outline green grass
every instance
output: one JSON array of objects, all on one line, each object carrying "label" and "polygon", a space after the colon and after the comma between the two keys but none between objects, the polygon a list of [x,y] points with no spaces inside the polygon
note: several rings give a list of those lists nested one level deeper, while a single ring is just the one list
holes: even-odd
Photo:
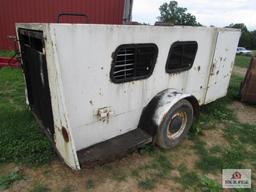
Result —
[{"label": "green grass", "polygon": [[0,57],[11,57],[16,53],[13,51],[9,51],[1,50],[0,53]]},{"label": "green grass", "polygon": [[242,68],[248,68],[251,60],[251,58],[252,57],[248,56],[237,55],[235,61],[235,65]]},{"label": "green grass", "polygon": [[155,179],[149,178],[145,178],[147,179],[141,180],[138,182],[138,186],[142,189],[146,190],[150,190],[154,188],[155,188],[156,184],[156,183]]},{"label": "green grass", "polygon": [[157,184],[158,183],[165,179],[169,178],[172,167],[170,160],[167,153],[165,151],[157,149],[158,150],[154,150],[155,147],[154,147],[147,145],[144,149],[142,154],[144,155],[146,153],[152,157],[151,161],[144,165],[137,167],[132,172],[132,176],[136,178],[138,182],[138,186],[143,189],[147,190],[155,188]]},{"label": "green grass", "polygon": [[[249,168],[255,171],[256,165],[255,161],[256,157],[256,148],[255,150],[256,142],[256,126],[243,123],[239,122],[234,114],[234,111],[228,107],[234,100],[238,99],[238,95],[240,84],[243,79],[241,76],[232,76],[227,96],[201,108],[201,116],[198,123],[198,130],[200,134],[198,134],[198,131],[196,136],[192,134],[191,138],[194,143],[194,148],[201,159],[196,163],[197,168],[205,173],[221,173],[221,169],[236,168]],[[227,146],[220,146],[216,145],[211,148],[207,148],[206,143],[202,141],[204,136],[203,132],[209,129],[217,129],[221,122],[224,126],[224,136],[228,144]],[[212,189],[206,191],[221,191],[219,184],[214,181],[204,179],[203,183]],[[243,191],[250,191],[248,190],[240,190]],[[194,186],[195,188],[199,186]]]},{"label": "green grass", "polygon": [[222,188],[222,186],[217,182],[216,181],[205,176],[204,175],[201,179],[202,188],[203,188],[205,192],[218,192],[223,191]]},{"label": "green grass", "polygon": [[23,179],[23,175],[20,170],[16,170],[18,171],[14,171],[5,176],[0,177],[0,191],[2,190],[9,189],[14,182],[18,181]]},{"label": "green grass", "polygon": [[112,179],[116,181],[121,182],[126,180],[127,176],[123,170],[119,168],[117,168],[111,171],[112,175]]},{"label": "green grass", "polygon": [[197,173],[193,171],[189,171],[186,166],[185,164],[181,164],[178,168],[178,169],[180,173],[180,177],[178,178],[173,178],[182,185],[184,189],[185,189],[192,188],[190,187],[196,188],[199,183],[199,177]]},{"label": "green grass", "polygon": [[87,189],[90,190],[95,188],[95,184],[94,180],[90,179],[87,181]]},{"label": "green grass", "polygon": [[21,70],[17,69],[6,68],[2,68],[0,71],[0,116],[0,152],[0,163],[20,162],[32,165],[38,165],[43,163],[47,163],[55,158],[54,152],[52,147],[49,141],[39,129],[38,125],[35,121],[31,113],[28,108],[25,104],[25,100],[24,83],[23,76]]},{"label": "green grass", "polygon": [[70,185],[68,185],[64,186],[61,190],[61,192],[71,192],[75,191],[74,186]]},{"label": "green grass", "polygon": [[[244,78],[233,74],[230,83],[227,96],[201,108],[201,112],[199,121],[196,126],[196,132],[191,132],[190,137],[194,144],[194,148],[200,159],[196,163],[196,167],[206,174],[213,173],[211,174],[221,173],[221,170],[227,168],[248,168],[254,170],[256,169],[256,165],[255,161],[256,157],[256,126],[244,123],[240,123],[235,116],[234,111],[229,108],[233,101],[238,99],[238,95],[241,82]],[[227,142],[227,146],[222,146],[216,145],[210,148],[206,144],[203,140],[204,132],[210,129],[219,129],[218,124],[224,124],[223,128],[224,136]],[[217,182],[208,178],[202,177],[201,182],[197,181],[193,182],[197,184],[192,185],[192,189],[207,189],[204,191],[213,191],[211,192],[223,191]],[[193,171],[186,171],[182,171],[183,177],[187,180],[183,180],[182,185],[190,187],[190,179],[192,179]],[[233,190],[236,191],[251,191],[249,190]]]},{"label": "green grass", "polygon": [[223,166],[222,167],[223,163],[222,157],[218,156],[213,153],[210,153],[206,148],[206,143],[205,143],[199,139],[198,138],[195,142],[195,147],[196,151],[199,155],[200,156],[200,160],[196,163],[197,167],[202,170],[206,173],[211,172],[209,171],[214,172],[219,171]]},{"label": "green grass", "polygon": [[40,183],[38,184],[36,184],[31,191],[32,192],[51,192],[51,189],[45,185]]}]

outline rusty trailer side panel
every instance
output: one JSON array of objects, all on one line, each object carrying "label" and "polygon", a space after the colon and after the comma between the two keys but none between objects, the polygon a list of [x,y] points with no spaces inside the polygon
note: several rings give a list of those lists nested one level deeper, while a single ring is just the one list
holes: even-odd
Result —
[{"label": "rusty trailer side panel", "polygon": [[250,65],[248,69],[244,80],[241,85],[241,89],[240,91],[241,97],[241,101],[244,102],[252,104],[256,104],[256,57],[255,57],[251,59]]}]

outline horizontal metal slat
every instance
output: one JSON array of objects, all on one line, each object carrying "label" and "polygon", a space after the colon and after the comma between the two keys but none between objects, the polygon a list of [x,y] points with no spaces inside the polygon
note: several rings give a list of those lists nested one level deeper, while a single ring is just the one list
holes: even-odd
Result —
[{"label": "horizontal metal slat", "polygon": [[123,63],[134,62],[134,59],[129,59],[125,60],[118,60],[114,63]]},{"label": "horizontal metal slat", "polygon": [[117,54],[117,57],[124,56],[134,56],[134,53],[127,53],[129,54],[123,53],[125,54]]},{"label": "horizontal metal slat", "polygon": [[131,71],[135,69],[133,68],[129,69],[125,69],[117,71],[116,71],[112,74],[117,74],[123,72]]},{"label": "horizontal metal slat", "polygon": [[128,64],[124,64],[120,65],[122,64],[119,65],[115,65],[114,68],[126,67],[130,66],[134,66],[134,63],[126,63]]},{"label": "horizontal metal slat", "polygon": [[125,75],[116,75],[115,78],[118,79],[125,79],[133,76],[133,73],[129,73]]}]

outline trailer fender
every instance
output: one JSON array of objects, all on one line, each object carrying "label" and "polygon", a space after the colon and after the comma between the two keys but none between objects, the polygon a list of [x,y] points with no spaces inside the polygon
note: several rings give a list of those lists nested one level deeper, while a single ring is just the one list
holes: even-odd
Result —
[{"label": "trailer fender", "polygon": [[175,89],[165,89],[157,94],[148,104],[143,110],[142,113],[139,123],[138,127],[145,131],[150,135],[153,137],[155,136],[157,129],[160,125],[164,117],[172,107],[174,105],[179,101],[183,99],[187,100],[192,104],[194,112],[194,120],[197,120],[199,115],[199,105],[198,101],[193,95],[180,92]]}]

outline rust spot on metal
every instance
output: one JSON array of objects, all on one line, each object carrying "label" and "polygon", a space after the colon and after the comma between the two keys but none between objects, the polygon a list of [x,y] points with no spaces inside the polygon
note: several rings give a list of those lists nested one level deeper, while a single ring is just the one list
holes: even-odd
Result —
[{"label": "rust spot on metal", "polygon": [[63,137],[65,141],[65,142],[69,142],[69,136],[67,131],[65,127],[62,127],[62,131],[61,129]]}]

